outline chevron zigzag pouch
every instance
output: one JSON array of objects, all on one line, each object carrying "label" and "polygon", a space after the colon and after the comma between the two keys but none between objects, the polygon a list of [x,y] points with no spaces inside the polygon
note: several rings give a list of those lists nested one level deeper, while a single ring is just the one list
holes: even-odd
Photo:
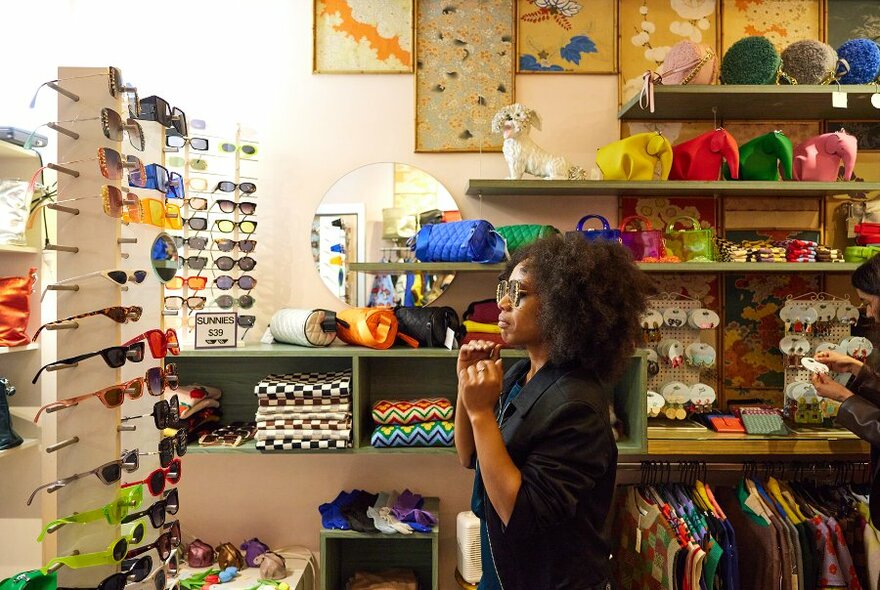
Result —
[{"label": "chevron zigzag pouch", "polygon": [[371,445],[378,448],[391,447],[448,447],[454,445],[454,423],[450,421],[434,421],[408,425],[388,425],[378,426],[374,431],[371,437]]},{"label": "chevron zigzag pouch", "polygon": [[441,420],[451,420],[453,416],[453,407],[449,399],[437,397],[412,400],[380,400],[373,405],[372,412],[372,418],[377,425],[402,425]]}]

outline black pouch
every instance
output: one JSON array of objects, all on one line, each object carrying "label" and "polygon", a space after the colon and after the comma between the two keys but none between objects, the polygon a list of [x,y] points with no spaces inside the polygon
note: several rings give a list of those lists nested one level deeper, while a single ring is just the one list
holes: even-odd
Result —
[{"label": "black pouch", "polygon": [[448,328],[454,332],[456,343],[460,342],[464,331],[457,312],[449,306],[443,307],[398,307],[394,309],[399,325],[399,331],[417,340],[420,346],[431,347],[444,347]]},{"label": "black pouch", "polygon": [[443,221],[443,212],[438,209],[434,209],[426,211],[419,213],[419,226],[421,227],[426,225],[442,223]]}]

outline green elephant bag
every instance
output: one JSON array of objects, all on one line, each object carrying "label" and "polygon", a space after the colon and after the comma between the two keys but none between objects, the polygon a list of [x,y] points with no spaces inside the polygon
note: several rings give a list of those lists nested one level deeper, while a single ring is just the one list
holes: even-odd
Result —
[{"label": "green elephant bag", "polygon": [[539,239],[556,235],[560,233],[558,229],[550,225],[528,224],[520,224],[497,227],[496,231],[506,240],[508,251],[510,254],[521,248],[529,245]]},{"label": "green elephant bag", "polygon": [[[692,261],[714,261],[714,233],[712,229],[702,229],[699,222],[695,219],[687,216],[682,216],[672,219],[665,228],[665,244],[668,250],[683,262]],[[690,222],[693,229],[686,229],[676,230],[675,226],[678,221]]]}]

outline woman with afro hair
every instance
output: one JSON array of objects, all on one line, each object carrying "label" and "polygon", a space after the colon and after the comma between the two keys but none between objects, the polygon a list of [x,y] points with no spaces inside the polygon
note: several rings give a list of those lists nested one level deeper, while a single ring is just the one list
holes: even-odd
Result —
[{"label": "woman with afro hair", "polygon": [[455,422],[455,439],[458,456],[464,466],[476,469],[472,508],[481,520],[482,579],[479,590],[609,589],[609,546],[600,533],[609,514],[615,484],[617,451],[609,416],[612,386],[626,368],[641,333],[638,319],[653,288],[649,279],[635,266],[627,250],[617,244],[585,241],[579,236],[545,238],[516,253],[501,276],[496,295],[501,335],[506,344],[526,349],[528,356],[503,372],[498,344],[478,340],[463,345],[458,356],[458,395]]}]

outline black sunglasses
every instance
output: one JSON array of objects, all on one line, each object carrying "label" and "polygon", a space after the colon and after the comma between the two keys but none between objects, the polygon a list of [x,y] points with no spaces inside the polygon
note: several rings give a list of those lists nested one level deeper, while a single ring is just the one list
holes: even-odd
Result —
[{"label": "black sunglasses", "polygon": [[233,213],[237,207],[240,212],[244,215],[254,215],[257,204],[253,202],[249,202],[245,201],[237,203],[234,201],[226,199],[219,199],[214,202],[220,209],[223,213]]},{"label": "black sunglasses", "polygon": [[153,409],[150,413],[134,416],[124,417],[120,420],[125,421],[148,417],[152,416],[154,419],[154,423],[157,429],[162,430],[166,428],[172,428],[178,425],[180,419],[179,412],[179,402],[178,397],[175,393],[169,400],[160,400],[155,403]]},{"label": "black sunglasses", "polygon": [[179,249],[183,248],[184,245],[197,250],[204,250],[207,246],[209,240],[205,237],[194,237],[184,238],[180,236],[174,236],[175,245]]},{"label": "black sunglasses", "polygon": [[188,132],[185,113],[180,109],[176,107],[171,107],[168,102],[160,97],[154,95],[139,100],[140,111],[137,115],[130,110],[130,115],[138,119],[155,121],[167,128],[173,127],[180,135],[187,136]]},{"label": "black sunglasses", "polygon": [[208,222],[207,218],[196,217],[192,217],[185,220],[186,225],[191,229],[195,231],[207,230]]},{"label": "black sunglasses", "polygon": [[163,468],[169,467],[174,459],[175,451],[178,457],[182,457],[186,454],[188,433],[187,428],[180,428],[173,436],[164,438],[159,441],[158,447],[158,451],[139,453],[143,456],[154,455],[159,454],[160,466]]},{"label": "black sunglasses", "polygon": [[166,526],[170,530],[161,534],[155,542],[129,551],[126,557],[131,558],[144,554],[152,549],[156,549],[161,559],[164,561],[170,557],[172,550],[177,548],[180,544],[181,538],[180,526],[179,521],[175,521]]},{"label": "black sunglasses", "polygon": [[161,528],[165,523],[166,515],[176,515],[179,509],[178,491],[177,488],[173,488],[165,494],[163,498],[155,502],[148,508],[140,512],[130,514],[121,520],[123,524],[135,521],[145,516],[149,516],[150,521],[153,528]]},{"label": "black sunglasses", "polygon": [[236,299],[230,295],[222,295],[216,298],[214,302],[216,305],[223,309],[230,309],[237,305],[243,309],[250,309],[255,304],[255,300],[251,295],[244,294]]},{"label": "black sunglasses", "polygon": [[254,288],[257,282],[256,279],[248,275],[242,275],[241,277],[235,278],[226,275],[222,275],[213,280],[218,289],[225,290],[229,290],[235,285],[244,290],[250,290]]},{"label": "black sunglasses", "polygon": [[215,239],[215,243],[220,251],[226,252],[230,252],[237,246],[240,251],[244,253],[250,253],[254,251],[258,241],[249,239],[241,240],[234,240],[226,238],[221,239]]},{"label": "black sunglasses", "polygon": [[[229,271],[238,266],[243,271],[251,271],[257,264],[256,260],[250,257],[246,256],[236,260],[228,256],[222,256],[214,260],[214,263],[217,268],[224,271]],[[200,268],[198,267],[191,267],[192,268]]]},{"label": "black sunglasses", "polygon": [[207,151],[209,148],[209,141],[207,138],[197,137],[184,137],[180,135],[172,134],[168,134],[166,137],[166,147],[179,148],[183,147],[188,143],[192,149],[199,151]]},{"label": "black sunglasses", "polygon": [[143,556],[135,560],[127,560],[123,562],[122,571],[117,573],[112,574],[99,583],[97,587],[82,588],[64,587],[69,590],[123,590],[126,585],[130,582],[141,582],[149,576],[153,566],[152,556]]},{"label": "black sunglasses", "polygon": [[124,365],[127,359],[133,362],[141,362],[144,357],[144,351],[145,347],[143,341],[129,346],[115,346],[65,359],[59,360],[48,364],[41,367],[33,379],[31,384],[35,384],[44,370],[52,370],[52,367],[63,365],[74,365],[81,361],[97,356],[101,356],[109,368],[118,368]]},{"label": "black sunglasses", "polygon": [[237,184],[231,181],[219,181],[213,192],[219,191],[224,192],[233,192],[238,188],[242,193],[249,194],[256,192],[257,188],[255,184],[251,182],[244,182]]},{"label": "black sunglasses", "polygon": [[183,268],[185,263],[191,269],[201,270],[205,268],[208,261],[208,257],[194,256],[187,257],[179,257],[179,268]]}]

